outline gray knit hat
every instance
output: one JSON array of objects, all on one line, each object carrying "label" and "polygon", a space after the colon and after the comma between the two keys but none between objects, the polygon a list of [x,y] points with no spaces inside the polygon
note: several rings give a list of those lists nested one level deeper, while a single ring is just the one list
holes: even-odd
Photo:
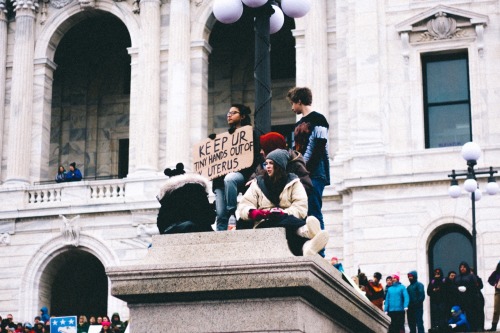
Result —
[{"label": "gray knit hat", "polygon": [[289,158],[289,152],[283,149],[276,149],[269,153],[266,157],[266,159],[269,159],[273,161],[273,162],[284,170],[286,170],[287,165]]}]

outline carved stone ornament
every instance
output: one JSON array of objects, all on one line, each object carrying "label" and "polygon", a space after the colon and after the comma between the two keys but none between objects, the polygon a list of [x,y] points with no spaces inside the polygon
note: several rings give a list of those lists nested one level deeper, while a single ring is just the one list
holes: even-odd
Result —
[{"label": "carved stone ornament", "polygon": [[62,8],[73,2],[73,0],[51,0],[50,3],[51,6],[58,9]]},{"label": "carved stone ornament", "polygon": [[80,8],[86,10],[90,9],[94,9],[96,6],[96,1],[94,0],[79,0]]},{"label": "carved stone ornament", "polygon": [[483,34],[484,28],[489,24],[489,19],[487,15],[477,13],[443,5],[439,5],[410,18],[396,25],[396,29],[400,35],[402,44],[402,54],[406,62],[408,62],[411,47],[416,44],[442,42],[455,39],[467,39],[471,42],[475,40],[479,54],[483,55]]},{"label": "carved stone ornament", "polygon": [[70,245],[77,247],[79,246],[80,228],[77,223],[76,220],[80,218],[80,215],[78,215],[70,219],[69,219],[62,215],[58,215],[63,219],[63,225],[61,228],[61,232],[63,236],[65,243],[65,244]]},{"label": "carved stone ornament", "polygon": [[14,11],[17,11],[23,9],[30,9],[34,12],[37,12],[39,7],[38,0],[16,0],[12,2],[12,3],[14,7]]},{"label": "carved stone ornament", "polygon": [[0,246],[4,246],[9,245],[11,240],[10,239],[11,237],[9,233],[2,233],[4,234],[0,234]]},{"label": "carved stone ornament", "polygon": [[2,12],[6,14],[7,14],[8,10],[7,11],[6,0],[0,0],[0,12]]}]

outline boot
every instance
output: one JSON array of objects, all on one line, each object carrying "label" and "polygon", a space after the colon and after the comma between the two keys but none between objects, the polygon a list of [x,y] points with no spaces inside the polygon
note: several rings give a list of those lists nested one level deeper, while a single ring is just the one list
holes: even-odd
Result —
[{"label": "boot", "polygon": [[328,242],[329,238],[329,235],[327,231],[321,231],[315,235],[312,239],[308,241],[304,244],[302,249],[303,251],[303,256],[311,256],[317,254],[320,250],[324,248]]},{"label": "boot", "polygon": [[497,327],[497,324],[499,323],[492,323],[492,327],[487,331],[492,331],[492,332],[496,331]]},{"label": "boot", "polygon": [[297,229],[297,234],[302,237],[310,239],[314,238],[321,230],[320,223],[318,219],[313,216],[308,216],[306,220],[306,225],[303,226]]}]

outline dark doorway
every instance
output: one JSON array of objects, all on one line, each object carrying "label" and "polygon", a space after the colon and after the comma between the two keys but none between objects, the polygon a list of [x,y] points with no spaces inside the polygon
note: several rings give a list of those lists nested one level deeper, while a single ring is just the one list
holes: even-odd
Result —
[{"label": "dark doorway", "polygon": [[53,276],[51,295],[51,301],[50,312],[51,316],[88,315],[103,315],[107,313],[108,283],[104,267],[100,261],[93,255],[84,251],[78,250],[71,250],[60,255],[53,260],[49,266]]},{"label": "dark doorway", "polygon": [[429,245],[429,271],[431,275],[435,268],[441,268],[446,276],[452,270],[458,273],[458,267],[461,261],[465,261],[471,265],[472,265],[472,240],[471,236],[467,230],[459,226],[451,225],[443,228],[434,236]]},{"label": "dark doorway", "polygon": [[129,156],[129,139],[120,139],[119,142],[119,151],[118,172],[118,176],[119,178],[123,178],[127,176],[128,172]]}]

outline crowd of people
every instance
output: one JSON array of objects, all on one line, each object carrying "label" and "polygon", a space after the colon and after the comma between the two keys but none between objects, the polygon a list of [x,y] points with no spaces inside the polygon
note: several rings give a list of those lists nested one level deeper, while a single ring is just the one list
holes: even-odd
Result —
[{"label": "crowd of people", "polygon": [[[279,227],[284,228],[291,252],[297,255],[312,255],[318,253],[324,257],[324,248],[328,242],[329,234],[324,229],[324,222],[322,212],[322,198],[324,187],[330,184],[328,149],[328,123],[325,117],[311,108],[312,100],[311,89],[294,87],[288,92],[287,97],[295,114],[303,116],[295,125],[294,135],[295,143],[293,149],[288,148],[286,140],[282,134],[273,131],[259,136],[253,129],[253,162],[251,166],[213,179],[212,188],[215,195],[215,209],[208,203],[207,182],[201,175],[193,173],[185,173],[183,164],[179,163],[174,170],[167,168],[164,174],[170,177],[157,196],[161,206],[156,223],[161,234],[212,231],[211,225],[215,223],[217,232],[231,229],[266,228]],[[232,135],[237,129],[251,124],[251,109],[241,104],[233,104],[227,114],[228,132]],[[209,139],[216,140],[217,134],[210,134]],[[235,227],[228,224],[230,220],[237,221]],[[237,198],[240,193],[244,194],[238,204]]]},{"label": "crowd of people", "polygon": [[58,171],[55,177],[55,180],[57,183],[66,182],[81,181],[83,177],[81,171],[76,167],[76,163],[72,162],[69,166],[69,171],[65,171],[67,170],[61,165],[59,166]]},{"label": "crowd of people", "polygon": [[[385,290],[381,282],[382,276],[379,272],[375,272],[372,279],[368,279],[364,273],[360,272],[353,278],[370,301],[381,310],[388,314],[391,319],[389,333],[396,333],[405,332],[405,318],[411,333],[424,333],[423,317],[424,313],[424,302],[427,295],[430,300],[431,327],[428,331],[432,333],[447,332],[484,332],[485,318],[484,309],[485,301],[481,291],[483,284],[482,280],[466,262],[461,262],[457,272],[451,270],[445,277],[441,268],[435,269],[426,289],[418,279],[418,274],[415,270],[407,273],[409,285],[405,287],[400,281],[399,274],[389,275],[386,280]],[[488,279],[488,283],[495,288],[493,318],[491,328],[486,331],[496,331],[500,313],[500,261]],[[337,264],[337,258],[333,257],[331,262]]]},{"label": "crowd of people", "polygon": [[[94,332],[107,333],[124,333],[128,324],[128,321],[122,322],[119,313],[113,313],[110,320],[108,316],[90,316],[87,320],[87,316],[83,315],[77,316],[76,333],[88,333],[91,326],[98,328],[94,330]],[[33,323],[29,322],[15,322],[12,314],[8,314],[4,320],[0,315],[0,320],[1,324],[0,329],[0,333],[46,333],[50,332],[50,322],[51,318],[46,307],[41,307],[41,315],[35,317]]]}]

